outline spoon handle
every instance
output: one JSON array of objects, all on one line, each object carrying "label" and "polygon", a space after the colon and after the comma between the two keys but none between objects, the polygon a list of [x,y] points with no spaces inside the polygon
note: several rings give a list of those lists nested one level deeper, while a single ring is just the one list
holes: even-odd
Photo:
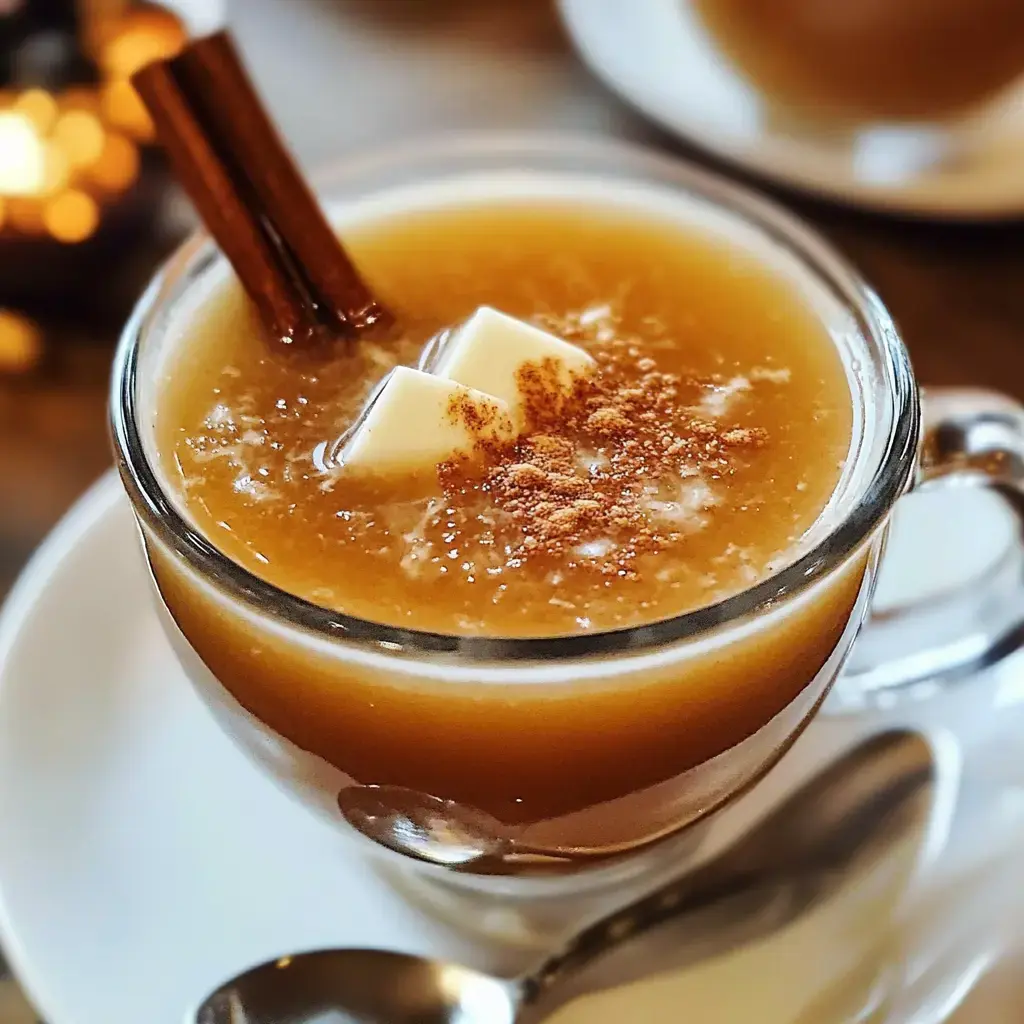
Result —
[{"label": "spoon handle", "polygon": [[706,921],[697,931],[710,932],[725,946],[741,943],[792,918],[845,875],[853,861],[879,842],[920,818],[916,798],[930,792],[936,769],[930,745],[914,731],[895,729],[869,737],[809,779],[742,837],[704,865],[589,926],[523,982],[524,1001],[529,1005],[566,977],[614,947],[668,921],[713,908],[728,912],[713,927]]},{"label": "spoon handle", "polygon": [[580,933],[563,949],[551,957],[524,982],[525,1003],[533,1002],[549,989],[602,953],[630,938],[675,918],[710,907],[739,892],[743,892],[757,885],[758,879],[749,872],[714,862],[666,885],[640,900],[603,918]]}]

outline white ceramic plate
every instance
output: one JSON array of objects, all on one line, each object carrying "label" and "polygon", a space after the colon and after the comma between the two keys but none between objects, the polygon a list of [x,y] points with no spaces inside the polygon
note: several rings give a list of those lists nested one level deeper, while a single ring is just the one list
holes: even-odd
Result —
[{"label": "white ceramic plate", "polygon": [[[218,730],[188,686],[159,630],[130,512],[114,478],[106,477],[81,500],[41,549],[11,595],[0,625],[0,937],[12,964],[50,1024],[180,1024],[185,1010],[213,985],[249,964],[292,950],[331,945],[370,945],[466,956],[395,897],[334,833],[264,780]],[[737,829],[758,800],[760,806],[865,729],[878,726],[865,719],[840,718],[816,723],[767,783],[723,820],[721,836]],[[942,713],[983,732],[991,693],[973,686],[960,694],[961,711]],[[714,1007],[694,1008],[692,1024],[717,1023]],[[1005,1000],[1024,1000],[1024,989],[1007,987]],[[998,766],[1006,759],[996,746],[986,744]],[[757,992],[756,976],[744,981]]]},{"label": "white ceramic plate", "polygon": [[1024,215],[1024,84],[981,114],[947,124],[943,129],[884,127],[866,129],[845,136],[807,133],[779,123],[756,92],[720,58],[699,21],[683,0],[559,0],[564,22],[583,59],[606,84],[644,114],[682,138],[754,172],[837,200],[895,211],[955,218],[992,218]]}]

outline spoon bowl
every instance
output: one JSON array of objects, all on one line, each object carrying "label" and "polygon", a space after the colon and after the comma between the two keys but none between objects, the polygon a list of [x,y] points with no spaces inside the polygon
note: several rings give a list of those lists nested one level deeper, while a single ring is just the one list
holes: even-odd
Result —
[{"label": "spoon bowl", "polygon": [[459,965],[390,951],[352,949],[306,953],[269,962],[241,974],[209,997],[192,1020],[196,1024],[362,1024],[476,1024],[514,1024],[519,1002],[516,983],[503,981]]}]

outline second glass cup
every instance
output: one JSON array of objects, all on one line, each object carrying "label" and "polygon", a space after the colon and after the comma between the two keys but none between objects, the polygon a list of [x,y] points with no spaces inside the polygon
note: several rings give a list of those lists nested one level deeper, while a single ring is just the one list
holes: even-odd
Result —
[{"label": "second glass cup", "polygon": [[[847,369],[855,428],[849,456],[833,499],[788,565],[744,591],[705,609],[635,628],[544,639],[481,638],[404,630],[336,613],[284,592],[235,564],[195,528],[160,468],[154,422],[161,363],[206,299],[228,275],[224,260],[203,235],[188,241],[148,289],[124,332],[113,374],[112,423],[119,470],[138,519],[168,635],[197,690],[232,737],[278,782],[339,827],[364,837],[418,875],[469,892],[507,896],[567,893],[649,872],[658,857],[643,857],[754,783],[788,749],[836,681],[869,610],[876,566],[889,514],[918,474],[921,410],[907,355],[888,314],[875,296],[824,242],[780,210],[714,175],[619,144],[544,138],[486,137],[424,146],[345,164],[321,180],[323,200],[340,228],[364,206],[414,189],[495,198],[557,191],[624,207],[656,201],[685,230],[688,223],[724,233],[788,281],[822,320]],[[930,398],[923,475],[929,479],[980,479],[1017,487],[1024,431],[1019,407],[995,396],[945,392]]]}]

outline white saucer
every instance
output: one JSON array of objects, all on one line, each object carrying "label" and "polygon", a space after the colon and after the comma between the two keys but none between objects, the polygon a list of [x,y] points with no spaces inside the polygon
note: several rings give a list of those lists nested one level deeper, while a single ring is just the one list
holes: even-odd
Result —
[{"label": "white saucer", "polygon": [[845,136],[806,133],[780,124],[757,93],[720,56],[690,6],[682,0],[559,0],[564,22],[583,59],[606,84],[645,115],[686,140],[751,171],[841,201],[898,212],[954,218],[983,219],[1024,215],[1024,85],[979,114],[946,124],[941,131],[927,127],[873,127]]},{"label": "white saucer", "polygon": [[[38,553],[10,597],[0,624],[0,936],[12,965],[50,1024],[179,1024],[186,1009],[220,980],[252,963],[297,949],[335,945],[381,946],[467,957],[397,899],[333,832],[265,781],[218,730],[183,678],[159,630],[128,504],[110,475],[88,492]],[[817,722],[755,795],[760,805],[879,720],[838,718]],[[971,748],[993,720],[988,711],[994,693],[1007,703],[1021,695],[1005,682],[964,686],[939,717],[959,722]],[[719,838],[740,827],[753,808],[749,798],[722,821]],[[1002,773],[1007,750],[985,740],[989,761]],[[1024,989],[1007,985],[1005,1006],[1020,1005]]]},{"label": "white saucer", "polygon": [[426,948],[413,916],[375,882],[369,871],[352,861],[339,838],[265,780],[220,733],[183,678],[154,615],[130,509],[117,481],[109,475],[92,489],[52,534],[9,599],[0,636],[0,918],[4,951],[49,1024],[180,1024],[186,1006],[238,967],[287,950],[338,943]]}]

